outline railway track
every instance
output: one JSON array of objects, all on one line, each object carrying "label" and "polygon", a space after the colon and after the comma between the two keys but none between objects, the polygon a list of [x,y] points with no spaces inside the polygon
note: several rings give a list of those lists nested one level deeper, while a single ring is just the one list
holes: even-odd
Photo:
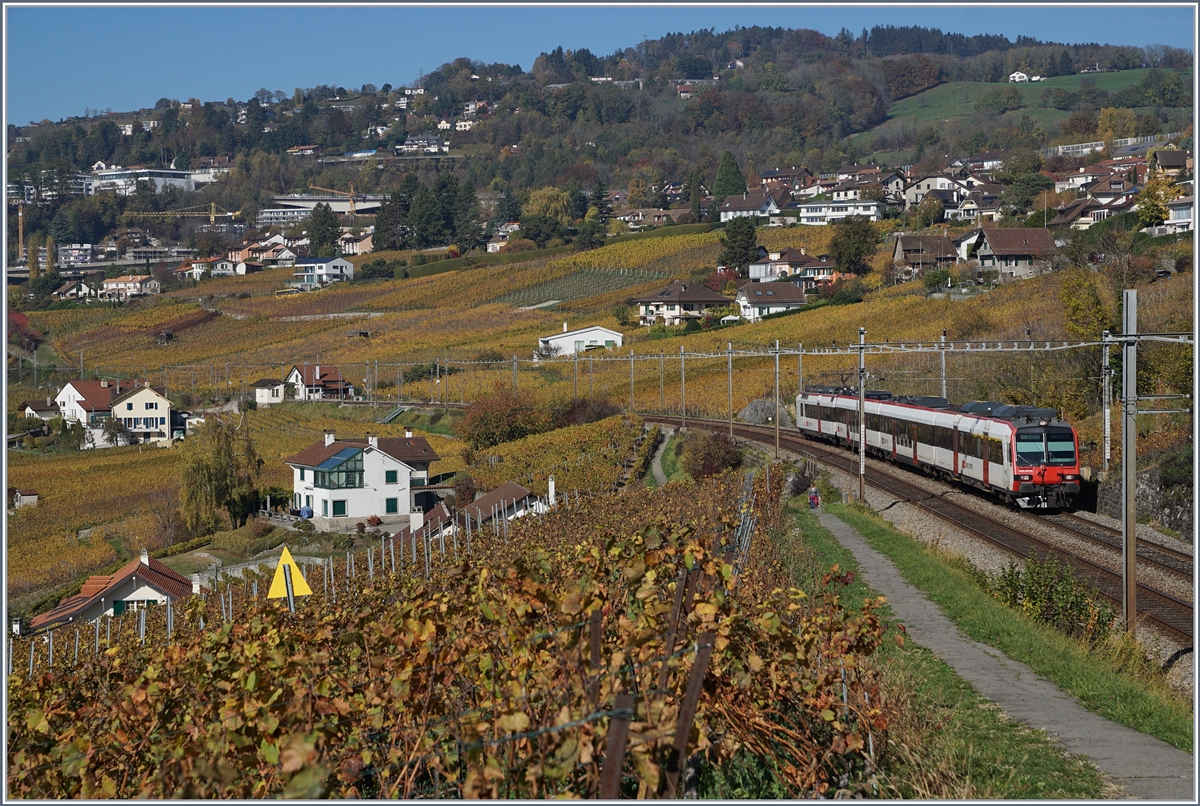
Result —
[{"label": "railway track", "polygon": [[[1027,517],[1035,518],[1094,544],[1106,547],[1120,553],[1123,539],[1121,531],[1088,520],[1069,513],[1061,513],[1049,515],[1034,515],[1026,513]],[[1138,559],[1170,575],[1179,577],[1190,583],[1193,579],[1194,567],[1193,556],[1139,537],[1137,543]]]},{"label": "railway track", "polygon": [[[1002,522],[930,492],[896,476],[868,466],[865,481],[899,499],[913,504],[1022,559],[1032,556],[1043,560],[1053,558],[1071,567],[1078,577],[1087,581],[1104,597],[1120,608],[1123,600],[1123,584],[1121,574],[1089,560],[1076,556],[1046,540],[1022,532]],[[1137,589],[1138,617],[1173,638],[1191,643],[1193,634],[1193,605],[1139,582]],[[857,474],[857,460],[846,452],[802,437],[794,432],[780,432],[779,446],[795,452],[807,453],[844,472]],[[734,436],[761,443],[774,445],[775,431],[771,427],[734,424]],[[725,432],[729,427],[728,422],[690,419],[689,426]],[[643,416],[647,420],[669,424],[678,421],[674,418]]]}]

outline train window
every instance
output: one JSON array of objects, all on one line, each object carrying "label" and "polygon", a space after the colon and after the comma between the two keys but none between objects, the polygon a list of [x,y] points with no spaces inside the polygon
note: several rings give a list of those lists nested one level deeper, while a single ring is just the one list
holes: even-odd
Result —
[{"label": "train window", "polygon": [[988,458],[990,462],[997,464],[1003,464],[1003,454],[1002,447],[1003,443],[999,439],[988,438]]},{"label": "train window", "polygon": [[1074,434],[1070,429],[1058,428],[1047,428],[1047,441],[1048,464],[1055,465],[1074,465],[1076,460],[1075,451]]},{"label": "train window", "polygon": [[935,430],[935,446],[942,449],[952,450],[952,434],[951,429],[943,427],[937,427]]},{"label": "train window", "polygon": [[1016,442],[1016,465],[1025,467],[1039,465],[1044,461],[1043,432],[1018,432]]}]

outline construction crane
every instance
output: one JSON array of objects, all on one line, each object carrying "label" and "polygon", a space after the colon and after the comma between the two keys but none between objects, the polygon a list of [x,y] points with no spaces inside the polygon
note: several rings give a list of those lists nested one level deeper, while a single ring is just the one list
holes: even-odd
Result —
[{"label": "construction crane", "polygon": [[226,211],[212,203],[207,210],[188,208],[173,211],[155,212],[127,212],[123,214],[132,217],[168,219],[179,217],[208,217],[211,225],[215,225],[217,218],[237,218],[242,215],[241,211],[233,212]]},{"label": "construction crane", "polygon": [[350,192],[340,191],[313,185],[308,186],[310,189],[317,190],[342,196],[348,197],[349,205],[349,211],[350,215],[356,216],[356,202],[357,196],[354,191],[354,187],[352,183],[349,184]]},{"label": "construction crane", "polygon": [[17,224],[18,240],[17,260],[19,261],[20,257],[24,250],[23,225],[25,200],[23,196],[19,198],[15,197],[9,197],[7,201],[9,205],[18,207],[18,220]]}]

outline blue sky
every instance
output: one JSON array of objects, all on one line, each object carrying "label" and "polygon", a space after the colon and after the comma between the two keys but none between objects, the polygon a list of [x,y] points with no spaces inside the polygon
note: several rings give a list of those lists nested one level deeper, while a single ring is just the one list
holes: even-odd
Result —
[{"label": "blue sky", "polygon": [[599,56],[665,33],[753,25],[814,29],[833,35],[844,26],[857,33],[875,25],[918,25],[966,34],[1026,35],[1045,40],[1135,45],[1164,44],[1192,50],[1194,37],[1193,6],[929,6],[733,6],[727,3],[719,6],[629,7],[399,7],[376,5],[352,7],[202,7],[6,6],[5,120],[17,124],[82,114],[85,108],[124,111],[153,106],[160,97],[247,100],[258,88],[286,91],[323,84],[356,88],[365,83],[403,85],[461,55],[485,62],[516,63],[528,71],[537,55],[560,45],[570,50],[586,47]]}]

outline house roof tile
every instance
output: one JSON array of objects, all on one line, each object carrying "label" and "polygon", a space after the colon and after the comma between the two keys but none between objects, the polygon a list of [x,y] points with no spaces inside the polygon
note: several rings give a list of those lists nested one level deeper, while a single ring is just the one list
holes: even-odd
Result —
[{"label": "house roof tile", "polygon": [[989,227],[982,230],[993,253],[999,255],[1057,255],[1058,251],[1052,235],[1047,228],[995,228]]},{"label": "house roof tile", "polygon": [[[377,438],[378,450],[399,461],[407,464],[436,462],[441,458],[423,437]],[[341,450],[350,447],[365,449],[370,447],[367,439],[335,439],[330,445],[326,445],[323,440],[316,442],[298,453],[284,460],[287,464],[308,467],[315,467]]]},{"label": "house roof tile", "polygon": [[636,303],[661,303],[665,302],[682,303],[702,303],[727,304],[731,301],[726,297],[703,286],[692,282],[677,281],[670,285],[648,296],[632,300]]},{"label": "house roof tile", "polygon": [[530,491],[513,482],[509,481],[463,507],[459,510],[465,513],[475,522],[491,520],[493,507],[511,506],[514,499],[520,501],[532,495]]},{"label": "house roof tile", "polygon": [[136,558],[111,575],[89,577],[79,594],[63,600],[54,608],[33,618],[30,627],[35,630],[67,620],[82,612],[100,597],[131,577],[137,576],[159,591],[173,598],[182,598],[192,594],[192,582],[154,558],[150,558],[147,564],[143,564],[140,558]]}]

